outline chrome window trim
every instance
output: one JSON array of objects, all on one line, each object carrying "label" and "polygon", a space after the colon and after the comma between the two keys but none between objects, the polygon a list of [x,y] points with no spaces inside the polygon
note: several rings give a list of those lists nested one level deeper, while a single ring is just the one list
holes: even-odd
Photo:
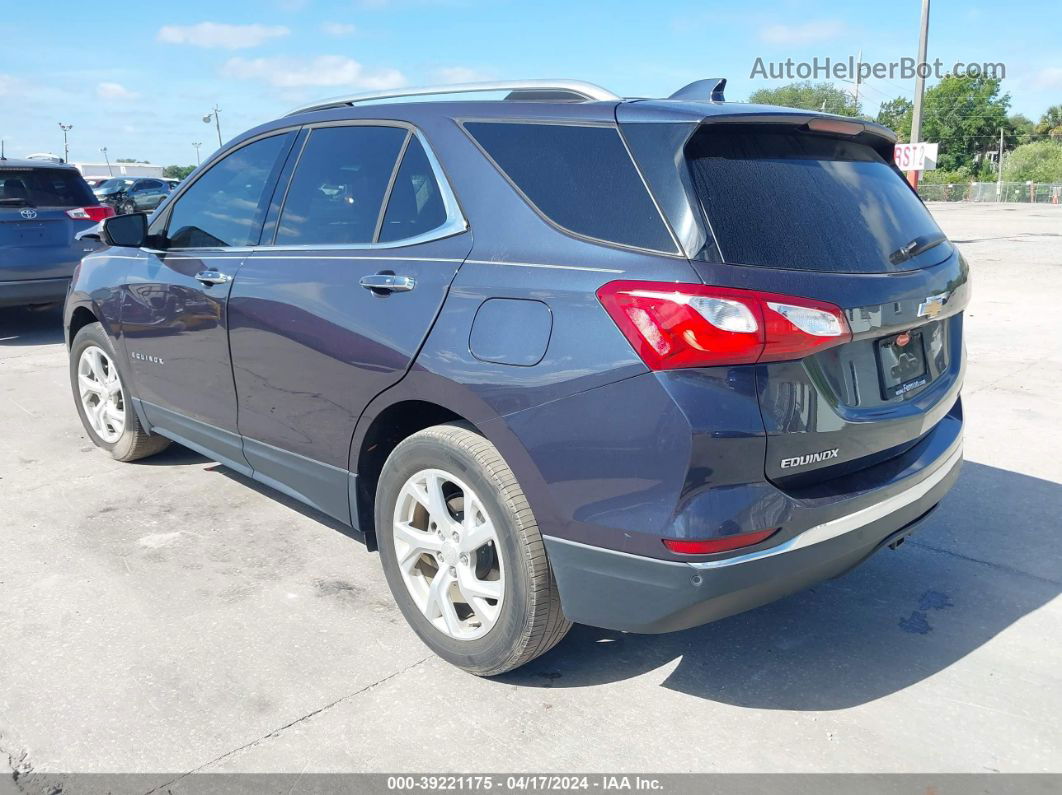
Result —
[{"label": "chrome window trim", "polygon": [[[468,230],[469,226],[448,178],[432,148],[421,130],[411,123],[399,120],[375,119],[351,119],[290,125],[265,132],[221,153],[206,164],[210,166],[225,156],[251,143],[276,134],[305,129],[309,131],[319,128],[353,126],[384,126],[405,129],[417,138],[425,153],[439,188],[446,216],[444,224],[415,236],[394,241],[365,243],[276,245],[272,243],[253,246],[188,248],[162,250],[141,248],[149,253],[168,255],[193,254],[197,252],[222,253],[252,253],[256,251],[367,250],[384,250],[417,245],[458,235]],[[285,188],[285,196],[278,217],[278,229],[287,197],[287,191],[298,169],[297,161]],[[398,159],[392,176],[396,177],[408,145],[408,139]],[[167,209],[179,200],[181,193],[197,181],[201,174],[167,204]],[[385,212],[393,183],[393,178],[381,207],[381,214]],[[300,159],[311,136],[307,135],[298,154]],[[166,225],[170,221],[167,212]]]},{"label": "chrome window trim", "polygon": [[[256,251],[366,250],[383,250],[417,245],[453,236],[468,230],[469,226],[446,174],[424,134],[413,124],[399,120],[375,119],[352,119],[312,123],[301,126],[311,132],[304,142],[302,152],[308,146],[314,129],[323,128],[360,126],[389,127],[404,129],[417,138],[425,153],[439,189],[447,219],[441,225],[418,235],[393,241],[380,242],[331,244],[261,244],[252,249]],[[408,146],[408,139],[404,144],[396,161],[395,168],[381,207],[381,221],[390,200],[390,192]],[[297,162],[287,186],[291,185],[298,170]],[[284,205],[282,205],[278,217],[277,228],[283,216]]]}]

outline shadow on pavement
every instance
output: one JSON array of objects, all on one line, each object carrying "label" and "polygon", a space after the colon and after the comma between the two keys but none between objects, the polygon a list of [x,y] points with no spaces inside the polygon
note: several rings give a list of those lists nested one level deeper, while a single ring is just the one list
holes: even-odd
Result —
[{"label": "shadow on pavement", "polygon": [[62,305],[50,305],[46,307],[18,307],[0,308],[0,346],[25,346],[64,343],[64,332],[62,322]]},{"label": "shadow on pavement", "polygon": [[911,539],[896,551],[883,550],[847,575],[781,601],[706,626],[667,635],[631,635],[579,626],[554,651],[499,680],[507,684],[542,687],[584,687],[624,680],[679,661],[663,683],[666,688],[713,701],[756,709],[835,710],[866,703],[910,686],[950,666],[1055,597],[1062,588],[1057,530],[1062,508],[1062,485],[967,461],[959,481],[940,508]]}]

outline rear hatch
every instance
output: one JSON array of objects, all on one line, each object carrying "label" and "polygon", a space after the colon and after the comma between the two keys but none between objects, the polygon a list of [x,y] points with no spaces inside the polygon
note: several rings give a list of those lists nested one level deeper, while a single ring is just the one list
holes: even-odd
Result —
[{"label": "rear hatch", "polygon": [[9,281],[69,277],[88,245],[74,241],[74,233],[98,223],[90,218],[79,220],[70,217],[68,211],[98,205],[97,201],[79,173],[69,168],[5,165],[0,161],[0,281]]},{"label": "rear hatch", "polygon": [[877,464],[909,450],[955,407],[963,369],[962,312],[969,295],[967,266],[891,162],[891,142],[874,133],[836,123],[830,131],[811,130],[807,124],[724,123],[720,120],[700,126],[684,148],[690,189],[709,226],[708,242],[692,262],[705,284],[760,290],[828,302],[844,310],[852,337],[801,359],[755,364],[758,401],[768,436],[764,473],[779,486],[797,489]]}]

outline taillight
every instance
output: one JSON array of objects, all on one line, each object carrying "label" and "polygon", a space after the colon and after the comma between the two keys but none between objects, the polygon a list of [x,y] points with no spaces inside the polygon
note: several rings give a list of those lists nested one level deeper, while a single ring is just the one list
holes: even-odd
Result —
[{"label": "taillight", "polygon": [[776,533],[779,527],[765,530],[732,535],[713,539],[697,540],[663,539],[663,543],[670,551],[681,554],[710,554],[723,552],[754,545],[763,542]]},{"label": "taillight", "polygon": [[70,209],[65,212],[71,218],[77,220],[84,220],[101,221],[105,219],[116,215],[115,210],[108,205],[96,205]]},{"label": "taillight", "polygon": [[775,361],[801,358],[819,350],[849,341],[851,333],[842,310],[833,304],[802,298],[750,290],[665,282],[616,281],[603,286],[596,292],[603,306],[649,368],[657,370]]}]

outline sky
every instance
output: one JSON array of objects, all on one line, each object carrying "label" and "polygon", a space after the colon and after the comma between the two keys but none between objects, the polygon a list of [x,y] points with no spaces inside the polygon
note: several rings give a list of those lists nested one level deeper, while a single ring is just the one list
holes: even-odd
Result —
[{"label": "sky", "polygon": [[[89,3],[58,2],[6,3],[0,9],[0,131],[8,157],[43,151],[63,154],[61,123],[69,124],[70,161],[102,162],[104,145],[110,158],[136,158],[163,165],[196,163],[195,142],[200,142],[203,159],[218,146],[215,129],[201,120],[217,104],[224,141],[309,100],[352,92],[473,80],[564,77],[592,81],[624,96],[666,96],[686,83],[705,77],[727,77],[727,99],[745,100],[752,91],[786,82],[750,77],[755,61],[845,59],[861,50],[864,61],[889,62],[916,55],[920,0],[868,3],[765,0],[755,3],[600,0],[213,0]],[[930,22],[928,60],[1005,63],[1013,110],[1036,120],[1049,105],[1062,103],[1062,4],[1055,0],[1023,0],[1008,4],[936,0]],[[865,112],[874,113],[882,100],[913,96],[914,80],[869,80],[860,87]]]}]

